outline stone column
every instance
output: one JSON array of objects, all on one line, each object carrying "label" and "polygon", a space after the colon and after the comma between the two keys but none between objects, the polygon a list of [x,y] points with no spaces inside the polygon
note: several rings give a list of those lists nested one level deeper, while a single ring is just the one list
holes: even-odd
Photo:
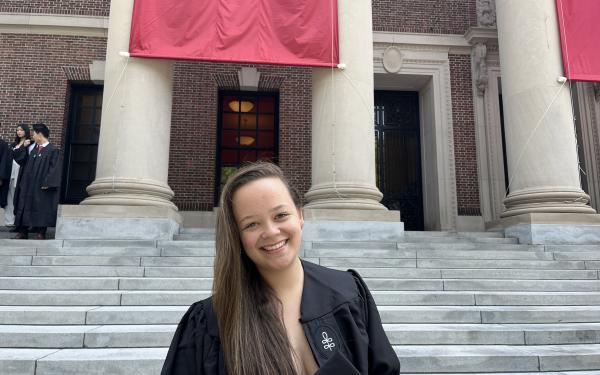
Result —
[{"label": "stone column", "polygon": [[172,61],[126,57],[122,52],[128,51],[133,5],[133,0],[112,0],[110,12],[101,125],[97,159],[96,179],[87,189],[89,196],[78,206],[60,206],[57,222],[56,238],[71,239],[97,239],[108,238],[131,239],[172,239],[174,234],[178,232],[181,220],[176,207],[171,201],[174,194],[168,185],[168,177],[173,65]]},{"label": "stone column", "polygon": [[509,193],[504,202],[506,207],[503,217],[534,213],[596,213],[587,203],[590,198],[582,191],[580,183],[576,143],[569,85],[561,83],[557,80],[563,73],[557,16],[554,0],[525,1],[521,0],[496,0],[501,69],[507,154],[510,184]]},{"label": "stone column", "polygon": [[174,194],[167,184],[169,157],[170,123],[171,119],[173,61],[122,57],[119,53],[128,51],[133,4],[133,0],[112,0],[110,12],[103,105],[96,174],[96,179],[87,189],[90,196],[81,204],[90,205],[160,206],[177,210],[171,201]]},{"label": "stone column", "polygon": [[306,209],[343,209],[366,210],[386,210],[379,202],[383,196],[376,186],[375,176],[374,103],[373,92],[374,88],[372,23],[371,14],[371,2],[364,0],[338,0],[338,7],[340,62],[347,65],[345,70],[313,68],[312,135],[312,186],[306,195],[308,202]]}]

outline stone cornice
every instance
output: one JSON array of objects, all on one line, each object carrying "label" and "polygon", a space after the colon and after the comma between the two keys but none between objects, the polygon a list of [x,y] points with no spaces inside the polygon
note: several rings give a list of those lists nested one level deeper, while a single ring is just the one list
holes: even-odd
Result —
[{"label": "stone cornice", "polygon": [[446,34],[448,35],[438,34],[404,33],[383,32],[373,32],[373,41],[377,44],[392,44],[419,47],[420,50],[437,49],[444,49],[451,54],[470,54],[471,50],[471,46],[467,41],[463,35]]},{"label": "stone cornice", "polygon": [[465,40],[471,45],[477,44],[478,43],[482,43],[486,44],[491,42],[493,43],[497,43],[498,37],[498,33],[496,28],[480,27],[471,27],[464,35]]},{"label": "stone cornice", "polygon": [[82,36],[101,37],[107,37],[108,29],[108,17],[92,16],[51,15],[45,14],[10,13],[0,13],[0,33],[27,34],[66,35]]}]

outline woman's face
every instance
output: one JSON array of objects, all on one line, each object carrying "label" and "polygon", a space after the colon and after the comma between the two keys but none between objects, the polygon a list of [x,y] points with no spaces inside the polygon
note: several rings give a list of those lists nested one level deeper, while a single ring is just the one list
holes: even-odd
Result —
[{"label": "woman's face", "polygon": [[17,127],[16,134],[19,138],[23,138],[25,136],[25,132],[21,127]]},{"label": "woman's face", "polygon": [[279,178],[263,178],[249,183],[241,187],[234,193],[232,201],[234,216],[240,232],[242,244],[247,255],[255,264],[261,273],[272,271],[280,271],[289,267],[297,260],[301,243],[301,234],[304,221],[301,212],[295,205],[284,183]]}]

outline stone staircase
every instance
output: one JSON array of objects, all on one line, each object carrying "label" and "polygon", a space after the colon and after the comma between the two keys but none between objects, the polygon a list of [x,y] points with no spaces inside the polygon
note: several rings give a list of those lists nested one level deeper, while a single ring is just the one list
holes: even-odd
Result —
[{"label": "stone staircase", "polygon": [[[496,233],[407,232],[402,242],[317,242],[304,244],[303,255],[306,259],[334,268],[355,268],[365,279],[377,301],[385,328],[402,364],[402,374],[471,373],[525,374],[530,373],[587,375],[600,373],[600,246],[539,246],[521,245]],[[189,229],[172,241],[69,240],[25,241],[0,239],[0,374],[128,374],[158,374],[177,323],[190,304],[210,295],[215,234],[209,230]]]}]

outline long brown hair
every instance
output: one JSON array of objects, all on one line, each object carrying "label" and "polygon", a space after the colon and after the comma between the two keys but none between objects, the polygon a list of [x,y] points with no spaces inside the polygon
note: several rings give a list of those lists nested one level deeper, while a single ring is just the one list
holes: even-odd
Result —
[{"label": "long brown hair", "polygon": [[272,177],[280,179],[286,186],[297,208],[301,207],[300,197],[295,190],[291,188],[280,168],[271,163],[261,162],[245,166],[229,178],[222,191],[218,210],[216,230],[216,253],[214,269],[213,302],[218,321],[220,338],[229,375],[297,375],[293,354],[280,313],[282,308],[281,303],[270,286],[263,280],[255,265],[246,254],[243,248],[238,227],[233,212],[232,198],[235,192],[241,187],[255,180]]}]

